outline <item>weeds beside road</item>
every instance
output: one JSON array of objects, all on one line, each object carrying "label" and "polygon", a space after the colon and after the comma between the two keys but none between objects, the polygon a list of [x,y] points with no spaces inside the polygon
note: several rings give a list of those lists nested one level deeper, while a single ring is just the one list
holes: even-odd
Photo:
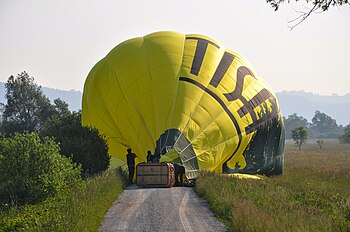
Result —
[{"label": "weeds beside road", "polygon": [[248,179],[240,179],[212,173],[203,172],[197,182],[196,192],[206,198],[215,214],[233,231],[350,231],[350,145],[332,143],[327,143],[323,150],[318,150],[317,145],[308,144],[301,153],[292,146],[287,144],[285,154],[285,175],[260,180]]},{"label": "weeds beside road", "polygon": [[78,186],[68,190],[64,193],[48,199],[41,203],[36,205],[30,205],[18,207],[10,207],[0,209],[0,231],[70,231],[97,231],[107,211],[122,192],[124,184],[122,174],[114,169],[109,169],[96,177],[86,181],[82,186]]}]

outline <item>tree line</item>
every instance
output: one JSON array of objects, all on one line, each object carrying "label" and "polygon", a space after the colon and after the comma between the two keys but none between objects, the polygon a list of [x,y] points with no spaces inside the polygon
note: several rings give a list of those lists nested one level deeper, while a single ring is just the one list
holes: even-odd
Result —
[{"label": "tree line", "polygon": [[89,127],[83,127],[81,123],[81,112],[70,112],[68,103],[58,98],[51,102],[44,94],[40,86],[25,71],[15,76],[10,76],[5,86],[7,103],[1,104],[0,133],[0,206],[33,203],[37,203],[61,191],[71,185],[77,185],[85,179],[100,173],[109,167],[110,159],[107,142],[104,136],[100,135],[97,129]]},{"label": "tree line", "polygon": [[303,127],[307,132],[308,138],[315,139],[340,139],[345,132],[346,128],[350,127],[350,123],[348,126],[338,125],[335,119],[324,113],[316,110],[314,116],[309,123],[305,117],[299,116],[295,113],[287,117],[283,117],[284,123],[285,125],[286,139],[292,139],[292,130],[298,127]]},{"label": "tree line", "polygon": [[287,140],[292,138],[295,142],[295,146],[296,146],[301,150],[302,145],[304,145],[308,138],[318,139],[317,143],[321,150],[323,146],[323,139],[339,139],[339,143],[350,143],[350,124],[344,127],[341,125],[337,125],[336,121],[326,114],[316,110],[315,114],[310,124],[305,118],[296,114],[289,115],[287,118],[284,118],[286,136]]}]

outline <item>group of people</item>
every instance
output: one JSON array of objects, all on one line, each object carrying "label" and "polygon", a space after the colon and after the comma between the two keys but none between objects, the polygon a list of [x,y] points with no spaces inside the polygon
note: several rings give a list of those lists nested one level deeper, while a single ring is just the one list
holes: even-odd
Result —
[{"label": "group of people", "polygon": [[[134,175],[135,169],[135,158],[138,156],[134,153],[133,153],[131,148],[129,148],[128,147],[126,156],[128,169],[129,173],[129,180],[132,184]],[[183,176],[185,173],[185,169],[182,165],[175,163],[173,163],[175,171],[175,186],[183,186]],[[151,153],[152,152],[148,150],[147,153],[147,162],[155,163],[159,162],[159,157],[158,156]]]}]

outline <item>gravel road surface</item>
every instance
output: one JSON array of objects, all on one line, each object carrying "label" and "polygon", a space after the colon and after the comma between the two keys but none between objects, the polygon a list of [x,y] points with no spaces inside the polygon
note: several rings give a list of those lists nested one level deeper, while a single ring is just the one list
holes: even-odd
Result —
[{"label": "gravel road surface", "polygon": [[102,224],[99,229],[100,232],[123,231],[185,231],[189,232],[206,231],[226,231],[226,227],[214,218],[212,212],[208,209],[206,201],[198,197],[195,193],[193,188],[182,187],[164,188],[139,188],[134,185],[132,185],[127,188],[109,210],[106,215]]}]

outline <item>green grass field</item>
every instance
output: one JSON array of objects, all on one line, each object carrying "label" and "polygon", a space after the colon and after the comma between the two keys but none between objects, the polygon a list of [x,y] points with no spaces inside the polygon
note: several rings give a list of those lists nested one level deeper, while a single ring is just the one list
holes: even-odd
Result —
[{"label": "green grass field", "polygon": [[197,182],[196,190],[198,194],[205,197],[216,216],[228,226],[230,231],[350,231],[350,144],[339,144],[337,140],[325,140],[322,151],[315,141],[311,141],[303,147],[301,152],[293,146],[291,141],[286,141],[285,158],[285,170],[284,175],[270,178],[264,178],[264,180],[241,179],[210,173],[202,173]]}]

